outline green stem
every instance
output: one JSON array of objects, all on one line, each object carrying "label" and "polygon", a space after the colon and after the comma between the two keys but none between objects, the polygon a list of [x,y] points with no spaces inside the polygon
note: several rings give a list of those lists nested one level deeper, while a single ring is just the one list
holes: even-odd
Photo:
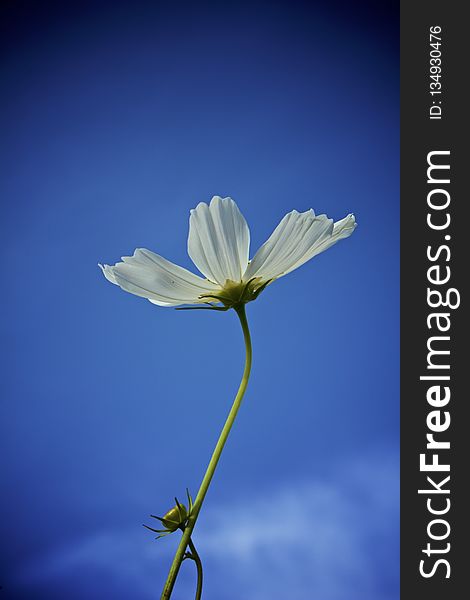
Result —
[{"label": "green stem", "polygon": [[203,576],[203,572],[202,563],[199,555],[193,543],[191,538],[189,538],[188,544],[191,551],[192,558],[195,562],[197,571],[197,587],[196,591],[195,600],[201,600],[202,592]]},{"label": "green stem", "polygon": [[161,600],[169,600],[171,596],[176,579],[200,511],[224,447],[236,417],[246,390],[250,374],[252,361],[252,352],[251,339],[244,304],[234,307],[239,317],[243,332],[246,351],[245,365],[241,383],[230,411],[216,445],[211,458],[194,503],[193,509],[179,544],[164,587],[161,596]]}]

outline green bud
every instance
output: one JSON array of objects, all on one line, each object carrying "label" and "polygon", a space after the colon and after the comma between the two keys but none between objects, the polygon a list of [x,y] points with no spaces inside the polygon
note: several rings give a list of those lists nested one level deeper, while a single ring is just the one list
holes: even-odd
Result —
[{"label": "green bud", "polygon": [[182,504],[178,503],[165,514],[161,519],[162,524],[170,531],[173,532],[179,528],[185,526],[188,516],[186,507]]}]

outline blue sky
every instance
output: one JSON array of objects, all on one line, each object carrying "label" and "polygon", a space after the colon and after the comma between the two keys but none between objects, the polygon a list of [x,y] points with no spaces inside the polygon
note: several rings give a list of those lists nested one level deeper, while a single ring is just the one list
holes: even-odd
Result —
[{"label": "blue sky", "polygon": [[[215,194],[234,197],[251,227],[252,255],[288,210],[310,208],[338,219],[354,211],[359,225],[354,235],[272,285],[247,309],[255,348],[251,384],[196,529],[195,539],[206,562],[206,599],[391,600],[398,597],[398,467],[399,171],[398,4],[359,3],[354,12],[347,3],[171,3],[119,2],[21,3],[6,10],[1,69],[5,92],[1,98],[2,232],[4,259],[1,330],[5,352],[2,362],[1,446],[3,459],[0,580],[5,598],[51,599],[157,598],[177,543],[175,536],[155,542],[141,526],[149,513],[163,514],[188,486],[195,495],[243,369],[243,343],[235,313],[187,312],[158,308],[105,282],[96,263],[112,262],[142,246],[194,270],[186,251],[189,210]],[[191,565],[185,564],[174,600],[192,597],[194,583]]]}]

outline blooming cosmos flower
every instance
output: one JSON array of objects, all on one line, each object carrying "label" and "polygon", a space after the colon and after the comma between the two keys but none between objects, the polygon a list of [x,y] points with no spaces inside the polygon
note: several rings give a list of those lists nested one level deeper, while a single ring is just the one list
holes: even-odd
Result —
[{"label": "blooming cosmos flower", "polygon": [[338,241],[351,235],[356,226],[354,215],[350,214],[336,223],[325,215],[316,215],[312,209],[302,213],[295,210],[285,215],[269,238],[259,249],[253,258],[249,261],[250,231],[244,218],[233,199],[214,196],[209,205],[202,202],[190,211],[190,224],[188,242],[188,253],[193,262],[205,278],[196,275],[147,249],[137,248],[132,257],[122,257],[122,261],[113,266],[99,265],[108,280],[128,292],[145,298],[158,306],[177,306],[191,304],[222,304],[227,307],[254,300],[267,285],[297,268]]}]

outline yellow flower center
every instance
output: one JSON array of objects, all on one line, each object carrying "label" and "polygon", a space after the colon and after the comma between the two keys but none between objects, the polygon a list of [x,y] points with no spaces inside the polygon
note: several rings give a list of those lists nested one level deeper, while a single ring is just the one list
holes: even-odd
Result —
[{"label": "yellow flower center", "polygon": [[238,282],[227,279],[220,292],[216,292],[212,295],[209,294],[200,296],[201,299],[207,299],[208,302],[218,301],[224,304],[225,307],[231,307],[249,302],[256,299],[259,292],[265,286],[261,282],[261,278],[255,277],[248,281],[240,281]]}]

